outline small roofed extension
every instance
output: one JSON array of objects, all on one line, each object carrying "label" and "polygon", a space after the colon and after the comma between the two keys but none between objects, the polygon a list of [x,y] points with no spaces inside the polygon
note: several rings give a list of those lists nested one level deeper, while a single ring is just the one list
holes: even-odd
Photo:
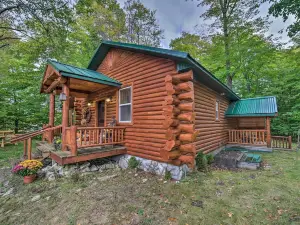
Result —
[{"label": "small roofed extension", "polygon": [[[143,158],[177,165],[186,164],[193,168],[195,155],[200,151],[208,153],[223,147],[229,143],[235,143],[270,146],[270,118],[277,115],[276,97],[266,97],[250,99],[242,99],[189,55],[188,53],[171,50],[111,41],[102,41],[91,60],[87,68],[80,68],[50,60],[47,65],[41,87],[41,93],[50,94],[50,110],[48,127],[54,126],[54,96],[62,93],[67,97],[63,103],[62,118],[62,135],[63,151],[70,152],[73,159],[65,162],[81,161],[88,158],[79,158],[78,153],[88,147],[102,146],[119,137],[117,132],[112,137],[100,132],[107,132],[112,127],[124,129],[124,139],[117,143],[126,147],[126,153]],[[71,134],[71,129],[76,130]],[[50,134],[50,140],[54,136]]]}]

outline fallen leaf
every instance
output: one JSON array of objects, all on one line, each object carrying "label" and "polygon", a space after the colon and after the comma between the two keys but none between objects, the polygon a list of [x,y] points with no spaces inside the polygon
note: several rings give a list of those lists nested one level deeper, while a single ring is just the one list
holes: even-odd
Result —
[{"label": "fallen leaf", "polygon": [[284,210],[280,209],[276,211],[278,212],[278,214],[280,215],[284,212],[282,211]]},{"label": "fallen leaf", "polygon": [[229,212],[228,214],[229,215],[227,216],[231,218],[233,214],[234,213]]},{"label": "fallen leaf", "polygon": [[169,216],[168,220],[174,222],[178,221],[177,220],[176,218],[170,217]]}]

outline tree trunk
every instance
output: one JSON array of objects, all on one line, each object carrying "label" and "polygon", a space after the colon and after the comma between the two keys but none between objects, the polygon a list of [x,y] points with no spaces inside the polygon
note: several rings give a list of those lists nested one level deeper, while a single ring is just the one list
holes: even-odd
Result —
[{"label": "tree trunk", "polygon": [[230,56],[229,43],[228,26],[228,19],[225,12],[225,14],[223,14],[223,24],[224,40],[225,58],[226,76],[227,81],[227,85],[231,90],[232,88],[232,77],[230,71],[231,64],[230,61]]},{"label": "tree trunk", "polygon": [[15,119],[14,123],[15,121],[15,126],[14,130],[15,134],[17,134],[19,129],[19,119]]}]

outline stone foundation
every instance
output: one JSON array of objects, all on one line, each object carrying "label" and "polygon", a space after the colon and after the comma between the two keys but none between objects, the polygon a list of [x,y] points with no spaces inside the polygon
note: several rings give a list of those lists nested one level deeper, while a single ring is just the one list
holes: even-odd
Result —
[{"label": "stone foundation", "polygon": [[164,176],[166,171],[170,171],[172,178],[176,180],[180,180],[185,177],[187,172],[189,172],[189,169],[187,165],[177,166],[170,164],[156,161],[142,158],[126,154],[124,155],[123,155],[112,157],[113,160],[117,162],[120,168],[125,169],[128,167],[128,162],[131,157],[135,157],[140,163],[138,168],[143,170],[146,172],[148,172],[159,175]]}]

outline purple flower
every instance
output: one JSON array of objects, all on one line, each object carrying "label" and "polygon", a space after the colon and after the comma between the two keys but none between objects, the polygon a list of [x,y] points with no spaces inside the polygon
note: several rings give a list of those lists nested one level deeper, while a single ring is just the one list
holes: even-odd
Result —
[{"label": "purple flower", "polygon": [[12,171],[13,173],[17,173],[21,170],[26,169],[24,167],[18,164],[12,169]]}]

